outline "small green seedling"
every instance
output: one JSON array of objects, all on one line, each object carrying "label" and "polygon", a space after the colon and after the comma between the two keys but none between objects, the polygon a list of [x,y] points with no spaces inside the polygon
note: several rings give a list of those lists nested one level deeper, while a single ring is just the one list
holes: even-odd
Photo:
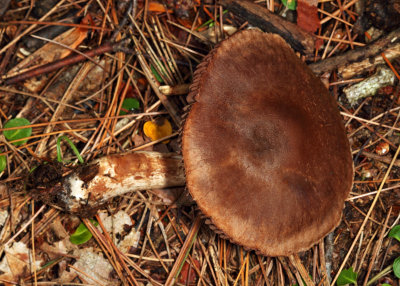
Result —
[{"label": "small green seedling", "polygon": [[[214,19],[211,19],[207,21],[202,24],[198,27],[195,29],[198,31],[204,27],[208,26],[209,28],[215,26],[215,22]],[[223,15],[227,13],[228,11],[229,10],[224,10],[223,13]],[[219,17],[218,15],[217,18]]]},{"label": "small green seedling", "polygon": [[[395,225],[390,231],[388,235],[388,237],[390,237],[394,238],[400,242],[400,225]],[[394,261],[392,266],[393,270],[394,273],[397,278],[400,278],[400,257],[397,257]]]},{"label": "small green seedling", "polygon": [[[92,234],[89,230],[84,223],[80,223],[80,224],[73,234],[70,237],[70,242],[76,245],[79,245],[85,243],[91,239],[92,238]],[[98,222],[92,219],[90,220],[94,226],[98,226]]]},{"label": "small green seedling", "polygon": [[131,111],[136,109],[137,111],[140,107],[140,104],[138,100],[134,98],[125,98],[122,104],[122,108],[119,114],[120,115],[125,115],[128,113],[124,110]]},{"label": "small green seedling", "polygon": [[336,283],[340,286],[343,285],[352,284],[357,285],[357,276],[358,274],[354,272],[352,267],[348,268],[350,269],[343,269],[340,274],[338,278]]},{"label": "small green seedling", "polygon": [[67,136],[59,136],[57,140],[57,161],[61,163],[62,163],[61,146],[60,147],[61,141],[62,140],[64,140],[68,142],[75,155],[76,155],[80,163],[83,164],[84,162],[84,161],[75,145],[73,143]]},{"label": "small green seedling", "polygon": [[[0,158],[0,173],[4,171],[7,166],[7,162],[6,157],[5,155],[1,155]],[[3,150],[0,150],[0,154],[2,151]]]},{"label": "small green seedling", "polygon": [[164,82],[162,78],[155,68],[154,69],[153,65],[151,65],[151,70],[156,79],[159,83],[163,83]]},{"label": "small green seedling", "polygon": [[393,265],[393,271],[396,277],[400,279],[400,257],[397,257],[394,262]]},{"label": "small green seedling", "polygon": [[392,237],[396,239],[400,242],[400,225],[397,225],[393,227],[389,233],[388,237]]},{"label": "small green seedling", "polygon": [[282,0],[282,4],[290,10],[296,10],[297,6],[297,0]]},{"label": "small green seedling", "polygon": [[[23,140],[15,141],[15,140],[22,139],[28,137],[32,134],[32,128],[30,127],[28,128],[21,128],[9,130],[4,130],[3,134],[4,134],[5,138],[10,141],[14,141],[16,142],[12,142],[13,145],[18,146],[23,144],[27,142],[28,141],[27,139]],[[4,126],[4,128],[21,127],[28,125],[30,125],[30,121],[24,118],[16,118],[9,120]]]},{"label": "small green seedling", "polygon": [[[388,235],[388,237],[390,237],[394,238],[400,242],[400,225],[395,225],[390,231]],[[393,271],[396,277],[399,278],[400,278],[400,257],[398,257],[394,260],[393,265]]]}]

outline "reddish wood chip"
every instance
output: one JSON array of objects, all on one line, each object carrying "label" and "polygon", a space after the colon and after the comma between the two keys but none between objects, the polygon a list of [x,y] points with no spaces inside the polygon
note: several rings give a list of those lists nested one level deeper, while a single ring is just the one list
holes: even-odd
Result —
[{"label": "reddish wood chip", "polygon": [[353,177],[353,166],[349,145],[336,104],[322,84],[279,36],[252,30],[237,33],[214,49],[198,67],[189,97],[195,100],[184,126],[182,147],[188,188],[201,209],[232,241],[266,255],[275,256],[287,255],[307,249],[317,242],[338,225],[346,197],[351,189]]},{"label": "reddish wood chip", "polygon": [[317,3],[314,4],[313,1],[305,0],[299,0],[297,4],[297,25],[306,31],[312,33],[316,32],[316,31],[320,26],[320,20],[318,16],[318,12]]}]

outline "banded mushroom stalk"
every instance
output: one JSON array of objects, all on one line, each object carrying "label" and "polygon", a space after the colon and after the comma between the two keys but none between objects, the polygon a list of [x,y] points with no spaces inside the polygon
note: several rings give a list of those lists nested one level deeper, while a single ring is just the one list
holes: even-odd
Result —
[{"label": "banded mushroom stalk", "polygon": [[133,153],[128,153],[105,156],[93,161],[86,165],[79,167],[73,172],[54,185],[44,189],[34,189],[34,195],[47,203],[65,211],[86,217],[92,215],[95,211],[109,200],[115,197],[134,191],[181,186],[185,186],[185,177],[182,157],[174,153],[165,153],[140,151]]}]

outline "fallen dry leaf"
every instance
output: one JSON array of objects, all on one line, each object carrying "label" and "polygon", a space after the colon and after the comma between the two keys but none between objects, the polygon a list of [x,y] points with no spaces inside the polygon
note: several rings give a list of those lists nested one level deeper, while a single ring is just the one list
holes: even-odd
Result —
[{"label": "fallen dry leaf", "polygon": [[[104,213],[100,213],[100,217],[107,232],[113,233],[113,237],[121,237],[116,244],[121,251],[125,253],[129,251],[130,247],[137,248],[139,243],[140,237],[140,233],[136,229],[131,226],[133,226],[132,221],[128,214],[125,211],[121,210],[112,216],[108,216]],[[126,234],[126,229],[130,229],[128,234]]]},{"label": "fallen dry leaf", "polygon": [[83,249],[75,250],[72,255],[79,257],[73,266],[82,272],[79,272],[72,268],[68,269],[71,271],[66,271],[62,273],[61,281],[66,282],[72,281],[77,274],[81,280],[96,285],[100,283],[104,285],[116,285],[117,281],[110,278],[113,268],[106,258],[104,258],[102,254],[94,252],[93,247]]},{"label": "fallen dry leaf", "polygon": [[148,10],[154,13],[162,13],[166,12],[171,13],[174,12],[170,9],[167,10],[167,7],[161,3],[156,2],[152,1],[148,4]]},{"label": "fallen dry leaf", "polygon": [[[19,281],[20,278],[29,275],[31,270],[33,269],[32,260],[31,250],[27,248],[26,244],[21,242],[15,242],[11,246],[7,245],[5,248],[5,255],[0,263],[0,270],[4,274],[0,275],[0,279],[11,281]],[[39,269],[42,262],[41,260],[36,259],[36,269]]]},{"label": "fallen dry leaf", "polygon": [[309,0],[298,0],[297,7],[297,25],[303,29],[308,32],[313,33],[320,27],[320,21],[318,15],[317,1]]},{"label": "fallen dry leaf", "polygon": [[[191,265],[187,262],[185,262],[182,268],[180,276],[179,282],[186,285],[194,285],[194,284],[196,281],[197,274],[192,265]],[[199,261],[197,259],[193,259],[193,261],[197,268],[200,269],[201,266]]]}]

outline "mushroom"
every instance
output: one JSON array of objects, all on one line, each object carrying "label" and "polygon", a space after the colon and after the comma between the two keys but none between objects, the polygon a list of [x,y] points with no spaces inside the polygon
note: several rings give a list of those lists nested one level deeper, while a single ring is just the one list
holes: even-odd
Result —
[{"label": "mushroom", "polygon": [[196,71],[189,96],[194,100],[183,129],[182,146],[187,188],[203,213],[211,219],[212,223],[232,241],[268,256],[284,256],[308,249],[336,227],[340,220],[344,202],[350,191],[353,179],[353,164],[348,141],[336,103],[320,81],[296,55],[285,41],[277,35],[264,33],[254,30],[248,30],[236,34],[223,42],[209,54]]},{"label": "mushroom", "polygon": [[[198,66],[188,98],[192,103],[184,124],[182,136],[182,151],[186,176],[186,186],[201,210],[216,228],[232,241],[265,255],[274,256],[286,256],[309,248],[337,226],[340,220],[344,202],[352,186],[353,167],[349,144],[335,101],[329,94],[321,82],[295,54],[280,36],[252,30],[239,32],[219,44]],[[110,198],[128,191],[184,185],[183,167],[179,156],[168,154],[159,156],[151,153],[142,152],[132,154],[108,156],[98,160],[64,178],[62,182],[52,188],[52,194],[57,194],[57,199],[44,199],[69,211],[84,215]]]}]

